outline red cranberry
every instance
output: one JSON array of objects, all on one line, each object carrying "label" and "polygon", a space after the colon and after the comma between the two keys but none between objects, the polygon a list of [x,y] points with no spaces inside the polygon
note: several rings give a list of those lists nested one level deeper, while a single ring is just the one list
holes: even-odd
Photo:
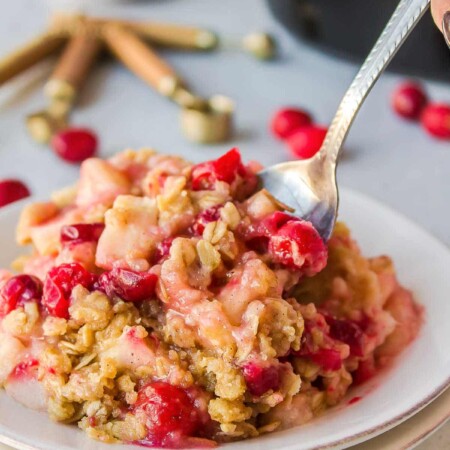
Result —
[{"label": "red cranberry", "polygon": [[249,249],[261,254],[266,253],[267,253],[268,249],[269,242],[269,238],[262,236],[258,237],[256,237],[249,239],[246,243],[246,244]]},{"label": "red cranberry", "polygon": [[214,206],[210,208],[199,213],[194,220],[194,222],[189,229],[189,232],[196,236],[200,236],[202,235],[206,225],[211,222],[217,221],[220,217],[220,210],[223,206]]},{"label": "red cranberry", "polygon": [[360,361],[358,367],[356,371],[352,372],[353,381],[355,385],[359,385],[367,381],[373,377],[376,373],[376,367],[375,362],[373,356],[366,360]]},{"label": "red cranberry", "polygon": [[43,290],[42,282],[37,277],[29,275],[23,274],[11,278],[4,284],[0,292],[0,315],[4,315],[32,300],[40,301]]},{"label": "red cranberry", "polygon": [[302,110],[293,108],[285,108],[277,111],[272,120],[271,125],[271,130],[275,136],[281,139],[285,139],[287,138],[300,128],[311,125],[312,121],[311,116],[306,112]]},{"label": "red cranberry", "polygon": [[296,218],[283,212],[276,211],[258,222],[252,224],[248,227],[243,228],[244,237],[248,244],[253,248],[255,241],[256,243],[256,248],[259,247],[264,248],[264,251],[267,251],[268,243],[271,236],[275,235],[284,224],[291,220],[299,220]]},{"label": "red cranberry", "polygon": [[243,165],[239,151],[234,148],[216,160],[206,162],[193,166],[191,176],[191,186],[194,191],[201,190],[212,190],[216,181],[223,181],[229,184],[233,183],[238,175],[242,177],[247,178],[252,182],[256,180],[256,176]]},{"label": "red cranberry", "polygon": [[277,390],[280,386],[280,377],[279,368],[273,365],[263,366],[255,362],[248,362],[242,369],[248,390],[253,396],[260,396],[271,390]]},{"label": "red cranberry", "polygon": [[87,242],[97,242],[99,239],[105,227],[104,223],[92,223],[88,224],[75,224],[63,226],[61,230],[61,242],[64,244],[68,243],[73,244],[77,244]]},{"label": "red cranberry", "polygon": [[137,400],[133,407],[134,413],[142,418],[142,414],[146,419],[146,424],[148,433],[146,442],[154,446],[160,446],[168,448],[173,448],[173,444],[180,441],[180,438],[192,436],[196,434],[202,424],[198,412],[195,408],[193,401],[185,390],[165,382],[158,381],[148,383],[140,388]]},{"label": "red cranberry", "polygon": [[68,128],[56,134],[53,138],[51,143],[52,147],[56,154],[66,161],[72,163],[82,162],[86,159],[94,156],[97,150],[98,141],[96,135],[91,130],[83,128]]},{"label": "red cranberry", "polygon": [[268,250],[274,261],[284,265],[289,268],[294,269],[310,269],[315,272],[322,270],[326,263],[327,257],[327,249],[319,234],[309,222],[301,221],[291,221],[282,226],[277,235],[270,239]]},{"label": "red cranberry", "polygon": [[6,179],[0,181],[0,207],[4,206],[11,203],[22,199],[30,196],[30,192],[26,185],[21,182],[21,181],[13,179]]},{"label": "red cranberry", "polygon": [[314,363],[322,367],[326,371],[335,371],[340,369],[342,365],[342,360],[339,351],[334,349],[326,349],[322,348],[308,356]]},{"label": "red cranberry", "polygon": [[[314,316],[314,318],[305,320],[305,331],[302,337],[300,350],[296,351],[290,351],[293,355],[310,359],[312,361],[327,371],[332,371],[339,370],[342,365],[342,361],[340,353],[337,349],[331,347],[333,342],[327,334],[329,330],[329,327],[322,314],[318,314]],[[323,344],[329,348],[318,348],[314,341],[313,335],[316,331],[320,331],[324,334]]]},{"label": "red cranberry", "polygon": [[419,118],[421,113],[427,102],[427,97],[421,85],[414,82],[407,82],[400,85],[394,92],[392,96],[392,106],[397,114],[407,119],[414,120]]},{"label": "red cranberry", "polygon": [[349,320],[341,320],[330,317],[326,317],[326,320],[330,328],[330,336],[334,339],[338,340],[349,345],[351,354],[359,357],[363,356],[365,335],[360,326],[356,322]]},{"label": "red cranberry", "polygon": [[296,158],[303,159],[308,159],[315,155],[320,149],[326,136],[327,130],[326,128],[318,126],[309,126],[307,127],[301,128],[296,131],[288,138],[287,143],[292,153]]},{"label": "red cranberry", "polygon": [[277,233],[281,228],[284,225],[290,221],[295,221],[300,220],[293,216],[283,212],[276,211],[263,219],[258,226],[258,234],[263,235],[269,237]]},{"label": "red cranberry", "polygon": [[282,225],[295,218],[283,212],[277,211],[265,218],[260,222],[251,225],[244,229],[244,237],[246,240],[247,247],[259,253],[267,253],[269,244],[270,237],[276,234]]},{"label": "red cranberry", "polygon": [[175,237],[169,237],[160,242],[157,246],[155,252],[154,259],[153,257],[154,264],[159,264],[170,254],[170,250]]},{"label": "red cranberry", "polygon": [[421,117],[421,121],[422,125],[427,131],[431,135],[438,138],[447,140],[450,139],[450,105],[441,103],[433,103],[435,104],[430,104],[424,109]]},{"label": "red cranberry", "polygon": [[259,224],[253,225],[249,227],[246,238],[250,247],[256,250],[259,248],[269,253],[275,263],[281,264],[292,270],[297,270],[301,269],[309,276],[323,269],[326,263],[327,257],[327,249],[319,234],[310,223],[299,219],[282,212],[275,212],[262,220]]},{"label": "red cranberry", "polygon": [[105,272],[98,278],[98,286],[110,297],[118,296],[125,301],[134,302],[145,300],[150,298],[154,295],[156,283],[158,279],[156,275],[148,272],[140,272],[119,268],[115,268],[109,272]]},{"label": "red cranberry", "polygon": [[85,269],[80,263],[70,263],[68,264],[62,264],[50,270],[47,275],[44,284],[42,303],[46,308],[49,314],[58,317],[69,319],[70,296],[74,287],[80,285],[88,289],[92,288],[95,282],[96,277]]}]

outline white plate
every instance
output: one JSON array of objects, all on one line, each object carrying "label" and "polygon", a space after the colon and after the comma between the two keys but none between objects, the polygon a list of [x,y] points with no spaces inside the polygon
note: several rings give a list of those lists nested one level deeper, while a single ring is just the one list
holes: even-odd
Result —
[{"label": "white plate", "polygon": [[[436,439],[442,439],[441,434],[450,434],[450,423],[446,425],[450,417],[450,389],[448,389],[429,405],[409,419],[390,430],[380,435],[369,440],[351,447],[349,450],[411,450],[423,442],[422,450],[427,450],[430,448],[443,450],[445,443],[441,444],[437,443]],[[0,450],[13,450],[13,448],[0,443]],[[16,442],[16,449],[25,449],[26,447]],[[434,441],[430,443],[429,436],[434,433],[433,438]],[[444,430],[435,433],[441,426]],[[111,450],[117,448],[115,445]],[[435,447],[430,447],[433,443]]]},{"label": "white plate", "polygon": [[[397,425],[422,409],[441,393],[450,383],[450,353],[447,346],[450,341],[450,327],[447,322],[450,315],[450,250],[417,226],[395,212],[367,197],[346,189],[342,189],[340,219],[348,223],[365,254],[369,256],[388,253],[394,259],[401,282],[413,290],[417,298],[426,308],[426,320],[419,337],[397,360],[395,366],[352,393],[349,399],[353,396],[362,396],[362,400],[351,405],[343,402],[342,406],[332,409],[321,417],[302,427],[266,435],[256,439],[223,446],[228,450],[241,450],[245,444],[246,450],[287,450],[342,449],[369,439]],[[108,445],[89,440],[76,427],[52,423],[45,415],[25,409],[7,397],[4,393],[0,393],[0,441],[23,449],[68,450],[112,449]],[[0,265],[7,266],[10,260],[18,253],[12,241],[19,208],[15,205],[0,212],[1,246]],[[115,450],[136,450],[135,446],[114,446]]]},{"label": "white plate", "polygon": [[[423,450],[446,450],[445,443],[439,442],[443,435],[448,436],[450,431],[450,424],[446,425],[450,417],[450,389],[448,389],[436,399],[432,403],[409,419],[390,430],[374,438],[350,448],[350,450],[409,450],[414,448],[423,442],[419,449]],[[437,430],[443,427],[442,431],[437,432],[431,439],[430,435],[437,431]]]}]

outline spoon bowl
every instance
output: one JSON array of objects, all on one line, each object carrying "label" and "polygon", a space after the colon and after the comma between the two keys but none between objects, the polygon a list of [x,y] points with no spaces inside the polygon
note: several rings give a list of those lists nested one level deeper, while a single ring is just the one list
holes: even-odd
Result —
[{"label": "spoon bowl", "polygon": [[312,223],[325,242],[329,239],[333,230],[337,215],[339,195],[336,180],[336,168],[339,154],[349,130],[358,111],[377,80],[430,5],[430,0],[401,0],[393,15],[342,99],[322,146],[318,153],[310,159],[283,163],[270,167],[259,174],[261,187],[266,189],[281,202],[294,209],[295,215]]},{"label": "spoon bowl", "polygon": [[324,241],[328,240],[333,230],[338,207],[338,191],[335,174],[335,165],[320,158],[313,157],[312,159],[278,164],[259,173],[261,184],[275,197],[293,209],[293,214],[312,223]]}]

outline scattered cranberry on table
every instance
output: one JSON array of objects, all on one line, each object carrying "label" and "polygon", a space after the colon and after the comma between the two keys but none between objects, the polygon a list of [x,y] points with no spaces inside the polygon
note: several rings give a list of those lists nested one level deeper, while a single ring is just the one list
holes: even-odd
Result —
[{"label": "scattered cranberry on table", "polygon": [[296,131],[301,128],[312,124],[312,118],[307,112],[296,108],[283,108],[276,112],[271,123],[271,129],[274,135],[280,139],[285,139],[292,135]]},{"label": "scattered cranberry on table", "polygon": [[422,111],[427,103],[427,96],[422,86],[418,83],[410,81],[401,84],[394,92],[392,96],[392,106],[396,113],[404,118],[411,120],[418,120]]},{"label": "scattered cranberry on table", "polygon": [[96,134],[92,131],[86,128],[67,128],[58,133],[52,138],[51,145],[56,154],[64,160],[70,163],[76,163],[81,162],[88,158],[92,157],[97,153],[98,141]]},{"label": "scattered cranberry on table", "polygon": [[311,125],[312,126],[305,127],[298,130],[287,139],[287,143],[293,155],[300,159],[305,159],[310,158],[316,154],[321,147],[327,132],[326,128],[321,126]]},{"label": "scattered cranberry on table", "polygon": [[392,95],[392,107],[398,115],[409,120],[420,120],[422,127],[432,136],[437,138],[446,140],[450,139],[450,104],[441,102],[430,102],[422,86],[418,83],[410,81],[399,85]]},{"label": "scattered cranberry on table", "polygon": [[22,182],[18,180],[12,179],[5,179],[0,181],[0,207],[4,206],[11,203],[22,199],[30,196],[30,192],[27,186]]},{"label": "scattered cranberry on table", "polygon": [[320,148],[323,142],[327,132],[327,128],[314,124],[311,116],[303,110],[296,108],[282,108],[275,113],[270,125],[272,131],[275,136],[285,141],[294,157],[298,159],[305,159],[310,158],[315,155]]},{"label": "scattered cranberry on table", "polygon": [[442,139],[450,139],[450,105],[442,103],[430,103],[423,111],[421,118],[421,124],[430,135]]}]

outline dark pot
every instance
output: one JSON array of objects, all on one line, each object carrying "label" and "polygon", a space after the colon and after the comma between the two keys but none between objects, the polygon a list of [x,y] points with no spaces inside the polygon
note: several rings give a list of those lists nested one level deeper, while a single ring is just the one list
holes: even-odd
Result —
[{"label": "dark pot", "polygon": [[[372,47],[400,0],[268,0],[269,7],[276,18],[292,32],[311,43],[318,46],[327,51],[361,63]],[[433,24],[430,14],[426,14],[390,64],[390,70],[411,75],[416,75],[450,81],[450,52],[445,43],[441,34]]]}]

